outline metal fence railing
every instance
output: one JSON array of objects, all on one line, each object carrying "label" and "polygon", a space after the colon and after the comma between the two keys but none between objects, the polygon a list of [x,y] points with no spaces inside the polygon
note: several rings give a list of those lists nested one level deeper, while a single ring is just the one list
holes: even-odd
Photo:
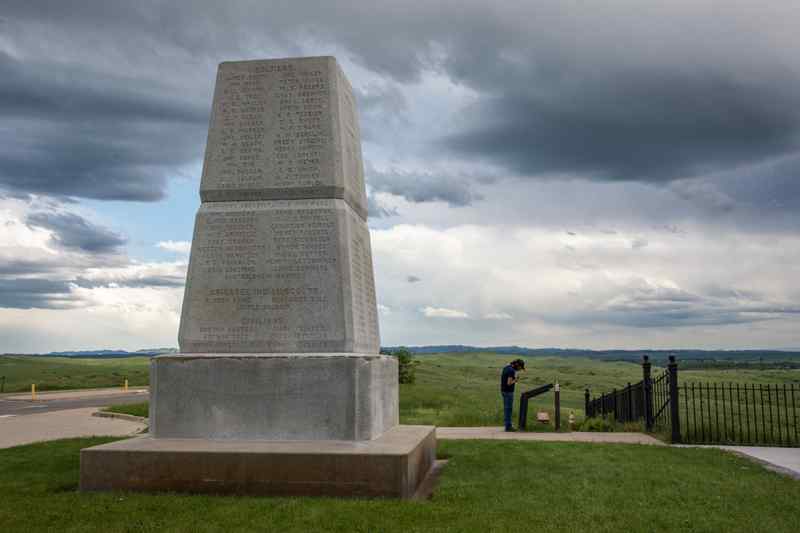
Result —
[{"label": "metal fence railing", "polygon": [[680,392],[684,425],[684,438],[687,442],[715,444],[741,444],[783,446],[800,446],[800,386],[793,384],[751,384],[693,382],[680,386]]},{"label": "metal fence railing", "polygon": [[800,384],[757,384],[698,382],[678,384],[678,365],[671,355],[667,369],[655,378],[651,377],[651,363],[646,355],[642,360],[643,380],[592,399],[588,388],[585,392],[585,412],[587,417],[609,417],[619,422],[643,421],[646,431],[668,433],[672,442],[704,444],[740,444],[782,446],[800,446]]}]

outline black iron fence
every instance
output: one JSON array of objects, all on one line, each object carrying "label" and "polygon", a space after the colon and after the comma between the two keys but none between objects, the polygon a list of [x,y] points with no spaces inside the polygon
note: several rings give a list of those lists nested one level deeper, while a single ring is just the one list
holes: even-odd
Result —
[{"label": "black iron fence", "polygon": [[678,385],[678,367],[674,357],[670,356],[667,369],[655,377],[651,377],[651,363],[646,355],[642,361],[643,380],[592,399],[588,388],[585,392],[585,412],[587,417],[609,417],[619,422],[644,422],[645,431],[667,433],[672,442],[707,444],[757,444],[777,446],[800,446],[800,386],[793,384],[772,385],[694,382]]},{"label": "black iron fence", "polygon": [[800,386],[793,384],[754,384],[693,382],[680,386],[685,441],[694,443],[771,445],[776,446],[800,446]]},{"label": "black iron fence", "polygon": [[647,431],[668,431],[673,442],[681,442],[680,420],[677,411],[679,404],[677,380],[677,365],[674,356],[670,356],[667,369],[653,379],[651,373],[653,368],[648,356],[644,356],[642,362],[643,380],[634,384],[629,383],[626,387],[601,394],[599,398],[592,399],[589,390],[585,390],[585,413],[587,417],[609,417],[618,422],[643,422]]}]

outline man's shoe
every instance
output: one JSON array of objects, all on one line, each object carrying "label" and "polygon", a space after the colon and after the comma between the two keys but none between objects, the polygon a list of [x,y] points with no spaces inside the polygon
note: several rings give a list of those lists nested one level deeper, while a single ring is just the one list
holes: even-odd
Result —
[{"label": "man's shoe", "polygon": [[505,429],[506,432],[516,432],[517,430],[515,428],[511,427]]}]

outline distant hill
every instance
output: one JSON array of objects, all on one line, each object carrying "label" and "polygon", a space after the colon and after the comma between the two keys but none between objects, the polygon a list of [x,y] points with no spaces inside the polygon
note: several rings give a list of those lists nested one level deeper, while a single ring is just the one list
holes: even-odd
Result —
[{"label": "distant hill", "polygon": [[[491,353],[524,356],[542,356],[581,357],[611,361],[639,361],[643,355],[647,355],[655,362],[666,361],[669,355],[675,355],[679,360],[700,362],[704,361],[763,362],[800,361],[800,351],[780,350],[700,350],[690,349],[668,350],[598,350],[559,348],[532,348],[517,346],[499,346],[479,347],[467,345],[427,345],[404,347],[415,354],[421,355],[439,353]],[[60,351],[43,354],[29,354],[43,356],[77,358],[119,358],[178,353],[178,348],[149,348],[133,351],[103,349],[105,350]],[[399,349],[399,346],[382,347],[381,352],[389,352]]]},{"label": "distant hill", "polygon": [[[464,345],[435,345],[433,346],[411,346],[405,347],[411,352],[419,355],[438,353],[472,353],[476,352],[531,356],[583,357],[595,359],[608,360],[637,361],[641,359],[642,355],[648,355],[654,362],[666,360],[669,355],[674,355],[680,360],[701,360],[754,361],[784,361],[800,359],[800,351],[764,350],[698,350],[690,349],[668,350],[597,350],[554,348],[529,348],[517,346],[502,346],[480,347]],[[384,347],[382,351],[392,351],[401,347]]]},{"label": "distant hill", "polygon": [[118,358],[142,356],[152,356],[164,354],[175,353],[179,351],[175,348],[152,348],[148,349],[142,349],[134,351],[118,350],[95,350],[73,351],[66,351],[52,352],[45,354],[36,354],[38,355],[54,357],[85,358]]}]

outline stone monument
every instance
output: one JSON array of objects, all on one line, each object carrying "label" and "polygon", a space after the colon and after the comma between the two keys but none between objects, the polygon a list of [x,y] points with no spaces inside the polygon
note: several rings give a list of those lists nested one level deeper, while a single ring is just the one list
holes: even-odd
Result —
[{"label": "stone monument", "polygon": [[398,372],[395,358],[379,355],[379,335],[358,121],[352,89],[333,56],[290,59],[226,62],[219,65],[200,191],[202,203],[196,219],[179,333],[180,354],[154,357],[151,364],[150,435],[85,449],[81,453],[81,490],[168,490],[228,493],[411,497],[436,459],[434,427],[398,425]]}]

